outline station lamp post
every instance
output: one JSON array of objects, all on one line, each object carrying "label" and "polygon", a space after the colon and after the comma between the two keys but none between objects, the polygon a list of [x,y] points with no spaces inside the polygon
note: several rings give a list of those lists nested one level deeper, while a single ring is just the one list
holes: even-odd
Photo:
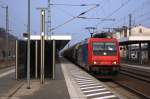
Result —
[{"label": "station lamp post", "polygon": [[41,8],[41,82],[43,85],[44,81],[44,66],[45,62],[44,64],[44,56],[45,58],[44,53],[45,48],[44,50],[45,46],[45,39],[44,41],[45,37],[45,9],[43,8]]},{"label": "station lamp post", "polygon": [[[45,61],[44,63],[45,58],[44,60],[45,55],[44,57],[45,50],[44,52],[45,48],[45,10],[47,10],[47,8],[38,8],[36,9],[40,10],[41,22],[40,26],[41,24],[40,28],[41,32],[41,76],[40,74],[41,78],[41,84],[45,83],[44,82],[44,67]],[[47,36],[48,36],[48,35],[47,34]]]}]

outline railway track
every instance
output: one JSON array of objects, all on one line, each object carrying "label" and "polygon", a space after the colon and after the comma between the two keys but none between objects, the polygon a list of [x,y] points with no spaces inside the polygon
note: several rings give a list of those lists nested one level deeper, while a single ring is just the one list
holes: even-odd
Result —
[{"label": "railway track", "polygon": [[[115,84],[119,86],[123,89],[128,90],[127,95],[126,93],[125,99],[150,99],[150,71],[146,69],[144,69],[133,67],[135,68],[128,66],[122,66],[121,70],[119,75],[115,77],[112,77],[112,80],[108,79],[110,80],[106,81],[108,80],[104,81],[109,87],[109,84],[113,85],[115,85]],[[120,92],[120,90],[116,90],[116,93],[119,93],[121,94],[119,95],[122,95],[125,93],[121,93]],[[128,94],[131,94],[132,92],[133,94],[128,96]],[[117,89],[120,87],[115,88]],[[112,90],[114,88],[113,86]],[[139,96],[140,98],[137,97]],[[129,97],[131,98],[126,98]],[[110,83],[108,84],[106,83],[108,83]]]},{"label": "railway track", "polygon": [[144,81],[150,83],[150,69],[148,70],[149,69],[139,68],[128,66],[122,65],[120,73],[124,75],[128,75],[128,76]]},{"label": "railway track", "polygon": [[120,74],[116,77],[113,78],[113,82],[114,82],[119,85],[135,93],[145,99],[150,99],[150,70],[146,69],[143,68],[143,70],[140,66],[140,68],[136,67],[134,67],[122,65],[120,72]]}]

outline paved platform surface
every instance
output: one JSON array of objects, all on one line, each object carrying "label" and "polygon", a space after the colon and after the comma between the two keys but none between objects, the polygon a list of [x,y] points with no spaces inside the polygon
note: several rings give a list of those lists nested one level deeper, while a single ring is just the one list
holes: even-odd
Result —
[{"label": "paved platform surface", "polygon": [[15,79],[15,75],[14,71],[15,73],[14,67],[8,67],[6,68],[0,69],[0,99],[9,97],[17,87],[19,87],[22,81],[16,81]]},{"label": "paved platform surface", "polygon": [[21,89],[19,89],[11,99],[70,99],[70,98],[67,87],[65,81],[61,68],[60,64],[56,64],[56,75],[55,80],[46,79],[44,84],[42,85],[39,80],[31,80],[31,89],[26,89],[26,84],[23,85]]},{"label": "paved platform surface", "polygon": [[70,95],[71,99],[118,99],[120,98],[116,95],[111,91],[110,91],[108,87],[98,80],[94,78],[94,77],[90,75],[86,72],[80,68],[66,60],[67,59],[63,59],[61,60],[62,62],[62,68],[64,72],[65,78],[67,85]]}]

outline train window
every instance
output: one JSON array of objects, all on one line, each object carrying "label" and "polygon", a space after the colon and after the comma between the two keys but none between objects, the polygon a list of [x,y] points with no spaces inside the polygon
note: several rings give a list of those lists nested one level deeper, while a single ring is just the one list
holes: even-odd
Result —
[{"label": "train window", "polygon": [[114,43],[105,43],[105,50],[110,51],[115,51],[116,49],[116,44]]},{"label": "train window", "polygon": [[95,42],[97,43],[93,43],[93,50],[96,51],[101,51],[105,49],[104,44],[105,43],[99,43]]},{"label": "train window", "polygon": [[105,55],[104,53],[108,53],[106,55],[112,55],[116,55],[117,50],[116,47],[116,43],[110,42],[94,42],[93,45],[93,54],[96,55]]}]

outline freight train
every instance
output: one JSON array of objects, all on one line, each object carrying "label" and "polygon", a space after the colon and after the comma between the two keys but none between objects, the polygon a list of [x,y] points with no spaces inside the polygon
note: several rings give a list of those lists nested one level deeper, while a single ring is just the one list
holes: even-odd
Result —
[{"label": "freight train", "polygon": [[120,53],[119,44],[117,40],[111,36],[107,35],[104,35],[107,33],[99,33],[101,34],[97,34],[94,36],[76,44],[69,48],[63,51],[62,55],[68,59],[82,67],[91,73],[93,73],[98,77],[105,77],[110,75],[110,76],[118,74],[120,66]]}]

